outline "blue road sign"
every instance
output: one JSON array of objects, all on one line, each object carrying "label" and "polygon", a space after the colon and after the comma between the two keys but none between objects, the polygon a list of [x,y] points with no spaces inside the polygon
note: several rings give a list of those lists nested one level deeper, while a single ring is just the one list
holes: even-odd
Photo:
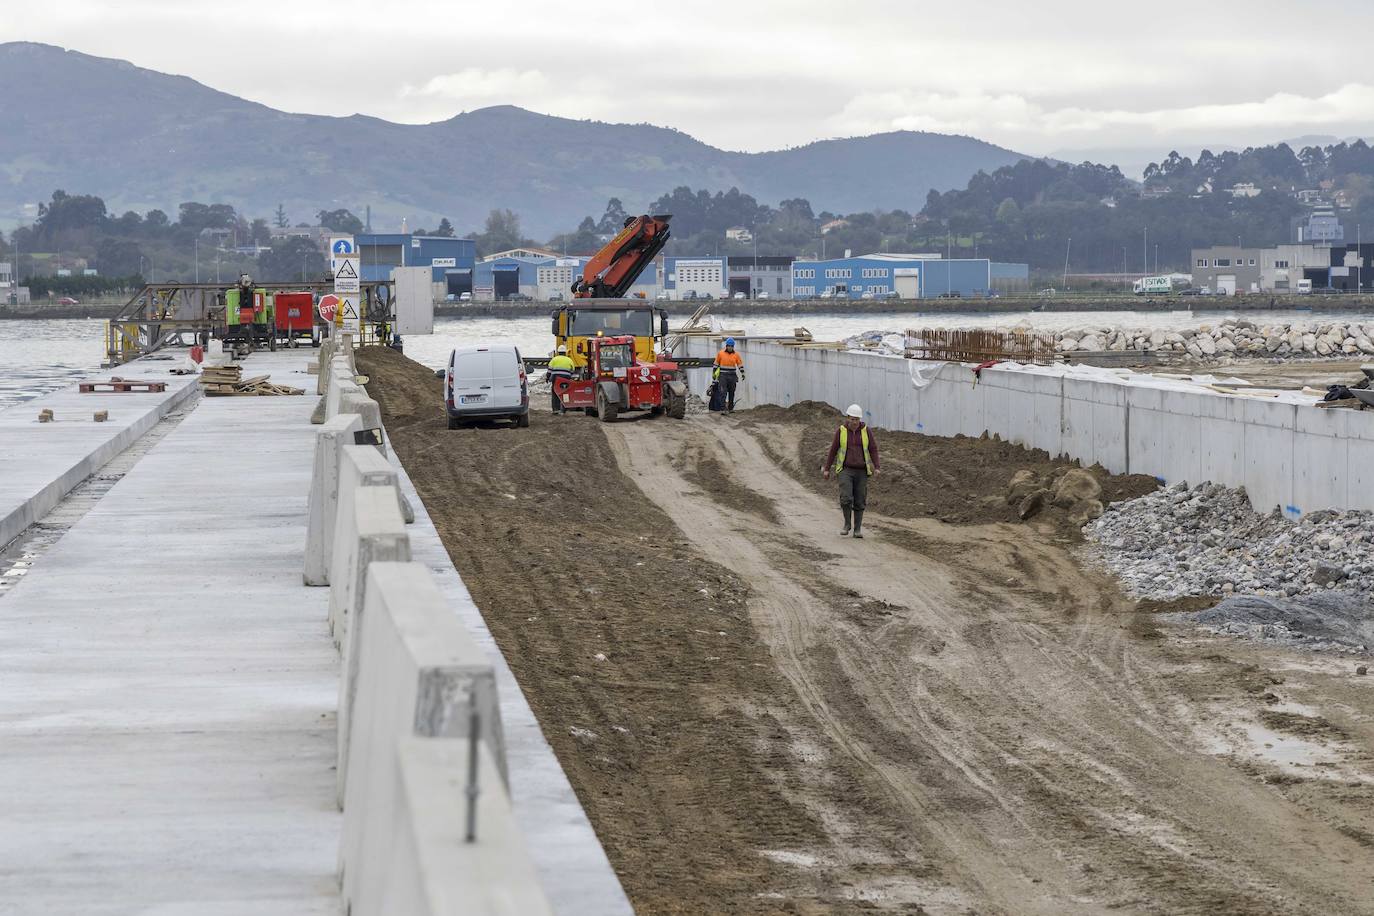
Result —
[{"label": "blue road sign", "polygon": [[354,244],[352,240],[348,238],[337,238],[332,241],[331,252],[334,256],[347,256],[354,254]]}]

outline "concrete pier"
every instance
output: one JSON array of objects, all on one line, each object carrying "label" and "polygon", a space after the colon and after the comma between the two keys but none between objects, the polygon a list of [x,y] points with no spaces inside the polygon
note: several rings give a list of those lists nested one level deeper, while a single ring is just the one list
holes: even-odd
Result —
[{"label": "concrete pier", "polygon": [[[312,397],[205,399],[48,552],[0,607],[0,811],[0,912],[58,912],[337,913],[335,869],[340,819],[333,792],[338,659],[324,624],[329,594],[299,584],[313,432],[308,420]],[[302,356],[267,353],[252,359],[253,371],[285,384]]]},{"label": "concrete pier", "polygon": [[[338,869],[343,822],[336,796],[336,718],[341,661],[328,627],[330,590],[301,583],[317,427],[308,422],[316,397],[206,397],[52,546],[0,604],[0,914],[59,913],[333,914],[341,911]],[[629,913],[628,903],[575,795],[404,474],[401,486],[420,516],[407,528],[418,560],[433,574],[445,599],[497,670],[501,718],[508,728],[511,810],[544,893],[557,914]],[[64,493],[192,392],[192,378],[116,426],[119,417],[134,396],[49,395],[55,403],[112,409],[112,421],[64,439],[60,459],[29,460],[51,425],[14,421],[0,450],[0,467],[23,469],[23,480],[0,489],[4,517],[38,519]],[[245,364],[245,375],[271,374],[274,383],[304,387],[310,350],[254,354]],[[499,887],[504,874],[487,867],[485,893]],[[407,747],[410,757],[448,759],[442,752]],[[30,402],[13,410],[32,420],[44,403]],[[153,372],[136,362],[123,375]],[[54,406],[60,422],[71,406]]]},{"label": "concrete pier", "polygon": [[[196,377],[171,375],[167,371],[172,362],[148,361],[137,370],[115,371],[116,375],[167,382],[167,390],[161,393],[80,393],[75,385],[0,411],[0,438],[5,444],[0,450],[0,546],[4,545],[57,504],[67,492],[146,432],[162,417],[196,393]],[[36,416],[44,409],[52,409],[55,421],[40,424]],[[108,420],[95,423],[94,413],[108,410]],[[110,378],[108,371],[91,374],[91,380]]]}]

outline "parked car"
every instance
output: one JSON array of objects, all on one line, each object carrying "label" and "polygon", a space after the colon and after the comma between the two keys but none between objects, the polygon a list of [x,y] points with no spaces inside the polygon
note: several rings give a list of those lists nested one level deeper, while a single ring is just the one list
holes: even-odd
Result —
[{"label": "parked car", "polygon": [[656,296],[656,300],[669,300],[671,297],[669,291],[663,290],[658,292]]},{"label": "parked car", "polygon": [[560,291],[556,291],[549,295],[548,301],[553,302],[560,302],[564,301],[564,294]]},{"label": "parked car", "polygon": [[1201,290],[1196,288],[1184,288],[1177,295],[1184,296],[1197,296],[1202,295]]},{"label": "parked car", "polygon": [[72,297],[62,297],[57,300],[57,304],[62,305],[75,305],[80,304],[78,300]]},{"label": "parked car", "polygon": [[747,298],[745,293],[736,291],[733,295],[732,298],[736,300],[742,300]]},{"label": "parked car", "polygon": [[450,293],[445,296],[445,302],[453,302],[457,300],[457,295]]},{"label": "parked car", "polygon": [[1039,291],[1039,296],[1044,297],[1052,297],[1056,295],[1056,288],[1045,288]]},{"label": "parked car", "polygon": [[865,300],[872,300],[876,299],[876,294],[871,290],[867,290],[861,294],[860,299]]},{"label": "parked car", "polygon": [[947,299],[956,299],[961,298],[961,293],[955,289],[939,295],[938,298]]},{"label": "parked car", "polygon": [[765,291],[760,291],[756,294],[755,298],[761,300],[766,300],[770,298],[769,293]]},{"label": "parked car", "polygon": [[471,302],[473,297],[471,292],[464,292],[459,295],[459,302]]},{"label": "parked car", "polygon": [[459,347],[452,351],[446,369],[441,371],[445,378],[445,405],[449,429],[456,429],[479,420],[503,419],[512,421],[519,427],[527,427],[529,423],[529,401],[526,371],[517,347],[507,344]]},{"label": "parked car", "polygon": [[709,292],[701,292],[698,298],[706,300],[711,300],[715,297]]},{"label": "parked car", "polygon": [[820,294],[819,298],[824,299],[830,299],[835,298],[835,293],[833,289],[827,289]]},{"label": "parked car", "polygon": [[696,290],[687,290],[682,296],[681,298],[686,301],[695,300],[699,297]]}]

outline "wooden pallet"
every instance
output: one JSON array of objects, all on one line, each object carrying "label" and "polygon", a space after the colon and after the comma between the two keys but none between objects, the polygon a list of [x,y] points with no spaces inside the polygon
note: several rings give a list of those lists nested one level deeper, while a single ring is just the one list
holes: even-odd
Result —
[{"label": "wooden pallet", "polygon": [[304,389],[274,384],[268,381],[269,376],[264,375],[233,383],[216,383],[206,384],[202,383],[206,396],[295,396],[304,394]]},{"label": "wooden pallet", "polygon": [[129,379],[116,377],[107,381],[87,382],[79,383],[79,392],[84,393],[128,393],[132,392],[151,393],[160,393],[166,390],[166,382]]}]

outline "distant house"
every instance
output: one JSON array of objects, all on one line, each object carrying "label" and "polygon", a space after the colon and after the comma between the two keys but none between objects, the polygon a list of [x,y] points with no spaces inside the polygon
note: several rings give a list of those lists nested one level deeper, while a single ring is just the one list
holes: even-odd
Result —
[{"label": "distant house", "polygon": [[1228,191],[1231,196],[1237,198],[1252,198],[1258,196],[1262,190],[1252,183],[1235,183]]},{"label": "distant house", "polygon": [[844,219],[835,219],[821,225],[820,230],[821,234],[825,234],[831,231],[849,226],[849,221]]},{"label": "distant house", "polygon": [[725,237],[727,240],[747,243],[752,241],[753,237],[751,232],[747,227],[739,226],[726,228]]},{"label": "distant house", "polygon": [[1304,189],[1296,192],[1292,195],[1300,202],[1309,206],[1319,206],[1323,204],[1323,192],[1319,189]]}]

